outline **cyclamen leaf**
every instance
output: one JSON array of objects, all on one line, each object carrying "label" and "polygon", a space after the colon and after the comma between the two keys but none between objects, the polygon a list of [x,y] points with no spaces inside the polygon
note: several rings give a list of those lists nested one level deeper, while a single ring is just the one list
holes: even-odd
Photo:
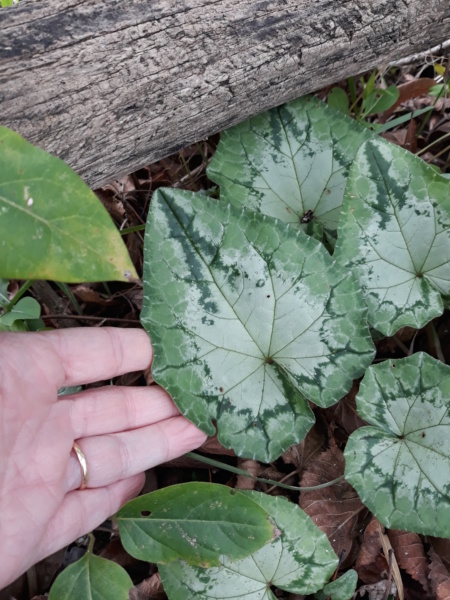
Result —
[{"label": "cyclamen leaf", "polygon": [[[284,222],[294,224],[310,233],[311,225],[318,224],[329,234],[335,236],[349,168],[361,144],[375,135],[366,128],[341,112],[312,97],[303,97],[256,116],[224,132],[216,152],[208,168],[208,177],[220,186],[221,200],[275,217]],[[308,211],[313,211],[312,220],[304,225],[301,220],[308,217]]]},{"label": "cyclamen leaf", "polygon": [[450,296],[450,183],[420,159],[399,147],[380,139],[365,143],[361,148],[351,168],[342,211],[334,257],[355,272],[366,292],[369,309],[369,321],[372,326],[386,335],[391,335],[404,326],[420,328],[444,311],[441,295]]},{"label": "cyclamen leaf", "polygon": [[145,243],[144,302],[141,319],[152,340],[154,351],[152,373],[155,380],[168,391],[183,414],[208,434],[216,432],[211,419],[216,419],[220,442],[241,455],[269,462],[306,435],[314,420],[307,399],[321,406],[328,406],[339,400],[351,387],[353,379],[361,376],[373,357],[373,345],[367,328],[365,303],[352,275],[336,265],[321,244],[285,224],[185,191],[159,189],[152,199]]},{"label": "cyclamen leaf", "polygon": [[448,476],[450,468],[450,367],[423,353],[418,353],[404,359],[386,361],[368,368],[356,399],[358,412],[372,426],[360,428],[350,436],[345,451],[346,465],[345,478],[355,488],[362,500],[381,522],[390,529],[401,529],[433,536],[450,537],[450,484]]},{"label": "cyclamen leaf", "polygon": [[69,166],[59,159],[30,144],[13,131],[0,126],[0,277],[20,279],[50,279],[56,281],[74,282],[116,280],[127,281],[138,277],[120,235],[105,209],[97,197]]},{"label": "cyclamen leaf", "polygon": [[351,600],[354,596],[355,591],[358,580],[358,575],[356,571],[352,569],[350,569],[337,579],[327,584],[322,590],[315,595],[316,600]]},{"label": "cyclamen leaf", "polygon": [[129,591],[133,586],[133,582],[125,570],[116,563],[94,555],[89,551],[82,558],[65,569],[58,575],[50,590],[49,600],[84,600],[88,599],[99,600],[129,600]]},{"label": "cyclamen leaf", "polygon": [[127,552],[136,558],[150,562],[166,563],[182,558],[192,565],[210,566],[219,564],[221,555],[233,559],[246,557],[280,534],[269,519],[268,513],[252,499],[233,489],[221,485],[206,483],[188,483],[168,487],[137,498],[127,503],[116,515],[122,543]]},{"label": "cyclamen leaf", "polygon": [[159,565],[159,570],[165,591],[170,600],[200,600],[215,599],[230,600],[244,597],[248,600],[276,600],[269,586],[299,594],[310,594],[322,588],[336,568],[338,561],[325,534],[320,531],[311,520],[299,507],[282,497],[273,497],[253,491],[241,491],[268,512],[282,532],[280,537],[246,558],[239,561],[221,560],[221,566],[209,569],[191,567],[182,561],[178,561],[165,565]]}]

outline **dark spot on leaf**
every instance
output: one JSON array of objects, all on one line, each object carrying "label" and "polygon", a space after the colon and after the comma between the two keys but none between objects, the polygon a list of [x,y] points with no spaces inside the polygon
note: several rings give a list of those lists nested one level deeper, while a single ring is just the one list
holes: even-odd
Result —
[{"label": "dark spot on leaf", "polygon": [[423,274],[422,273],[418,273],[417,272],[416,277],[421,278],[423,277]]},{"label": "dark spot on leaf", "polygon": [[269,365],[273,364],[274,361],[272,357],[266,357],[264,362],[265,364],[269,364]]},{"label": "dark spot on leaf", "polygon": [[219,390],[221,393],[224,391],[223,387],[220,387]]},{"label": "dark spot on leaf", "polygon": [[144,511],[140,511],[142,512],[140,513],[142,517],[147,517],[151,515],[151,511],[147,510],[142,510]]},{"label": "dark spot on leaf", "polygon": [[270,294],[269,294],[265,297],[270,298]]},{"label": "dark spot on leaf", "polygon": [[230,495],[232,495],[232,496],[236,494],[236,491],[235,490],[231,488],[230,491]]},{"label": "dark spot on leaf", "polygon": [[310,222],[314,217],[314,212],[311,210],[307,210],[301,218],[300,221],[300,223],[305,224]]},{"label": "dark spot on leaf", "polygon": [[423,433],[422,431],[421,436],[423,439],[426,435],[426,433],[424,432]]}]

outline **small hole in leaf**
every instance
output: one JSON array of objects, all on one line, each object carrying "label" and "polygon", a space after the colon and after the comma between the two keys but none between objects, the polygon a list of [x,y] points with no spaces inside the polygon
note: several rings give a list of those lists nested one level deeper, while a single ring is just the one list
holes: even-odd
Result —
[{"label": "small hole in leaf", "polygon": [[142,517],[147,517],[151,515],[151,511],[146,510],[142,510],[144,511],[140,511],[142,512],[140,513]]}]

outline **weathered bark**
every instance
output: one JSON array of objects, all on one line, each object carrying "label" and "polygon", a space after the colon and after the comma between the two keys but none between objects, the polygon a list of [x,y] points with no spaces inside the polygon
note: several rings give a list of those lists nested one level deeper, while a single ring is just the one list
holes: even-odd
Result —
[{"label": "weathered bark", "polygon": [[156,160],[191,142],[223,129],[261,111],[350,75],[424,49],[450,38],[450,0],[58,0],[22,0],[18,6],[0,10],[0,123],[16,130],[32,142],[63,158],[93,187]]}]

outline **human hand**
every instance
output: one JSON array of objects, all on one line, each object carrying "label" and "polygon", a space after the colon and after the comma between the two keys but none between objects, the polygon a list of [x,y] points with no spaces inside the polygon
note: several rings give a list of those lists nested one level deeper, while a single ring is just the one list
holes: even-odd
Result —
[{"label": "human hand", "polygon": [[[95,528],[140,491],[144,482],[144,470],[190,451],[203,443],[207,436],[182,416],[168,395],[160,387],[127,387],[109,386],[87,390],[70,396],[57,397],[58,388],[95,382],[149,367],[152,357],[151,343],[145,332],[139,329],[93,328],[78,328],[38,333],[0,333],[0,590],[33,564]],[[75,439],[86,458],[88,469],[87,489],[79,490],[82,480],[81,466],[72,449]]]}]

